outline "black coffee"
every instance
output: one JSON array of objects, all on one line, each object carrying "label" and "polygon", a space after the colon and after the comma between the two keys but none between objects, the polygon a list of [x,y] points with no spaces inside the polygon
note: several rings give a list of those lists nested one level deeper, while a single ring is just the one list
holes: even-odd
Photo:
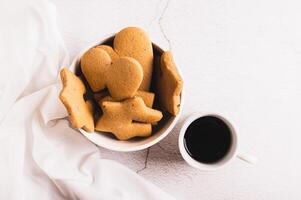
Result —
[{"label": "black coffee", "polygon": [[184,138],[184,145],[186,150],[191,157],[197,161],[210,164],[210,163],[214,163],[218,161],[224,157],[228,152],[230,148],[232,140],[230,130],[228,126],[220,119],[216,117],[210,116],[206,116],[197,119],[190,124],[185,133]]}]

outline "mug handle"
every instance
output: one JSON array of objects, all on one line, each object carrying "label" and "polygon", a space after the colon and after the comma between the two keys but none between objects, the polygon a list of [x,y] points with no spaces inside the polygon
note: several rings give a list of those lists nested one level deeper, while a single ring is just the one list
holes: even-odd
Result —
[{"label": "mug handle", "polygon": [[249,155],[245,153],[243,153],[241,152],[237,154],[237,157],[242,160],[250,164],[255,164],[259,161],[258,160],[255,156],[251,155]]}]

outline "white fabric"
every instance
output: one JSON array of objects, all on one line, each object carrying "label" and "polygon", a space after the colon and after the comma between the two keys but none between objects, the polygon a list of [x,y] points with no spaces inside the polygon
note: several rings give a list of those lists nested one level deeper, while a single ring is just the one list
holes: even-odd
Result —
[{"label": "white fabric", "polygon": [[56,25],[54,5],[46,1],[3,1],[0,6],[0,61],[1,65],[0,70],[1,77],[0,84],[0,199],[7,199],[119,199],[171,199],[173,198],[125,167],[111,160],[101,159],[101,153],[98,148],[86,139],[78,132],[69,127],[68,121],[64,118],[67,114],[58,97],[60,86],[58,75],[61,66],[68,66],[68,57]]}]

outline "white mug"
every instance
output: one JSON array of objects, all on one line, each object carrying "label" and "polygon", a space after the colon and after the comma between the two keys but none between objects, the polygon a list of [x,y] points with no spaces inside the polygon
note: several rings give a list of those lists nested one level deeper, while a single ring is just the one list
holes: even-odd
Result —
[{"label": "white mug", "polygon": [[[220,115],[212,113],[199,113],[191,116],[187,118],[182,127],[179,136],[179,146],[180,152],[185,161],[190,165],[195,168],[205,171],[212,171],[220,168],[231,162],[235,157],[237,157],[242,160],[246,161],[248,163],[253,164],[257,162],[257,158],[253,156],[249,155],[246,155],[240,152],[239,151],[238,145],[239,143],[238,134],[236,130],[232,124],[226,119]],[[230,130],[230,132],[232,139],[231,145],[229,150],[227,154],[221,159],[216,162],[212,163],[209,164],[200,162],[192,158],[188,153],[184,145],[184,138],[186,131],[190,124],[199,118],[204,117],[206,116],[210,116],[215,117],[221,120],[227,125]]]}]

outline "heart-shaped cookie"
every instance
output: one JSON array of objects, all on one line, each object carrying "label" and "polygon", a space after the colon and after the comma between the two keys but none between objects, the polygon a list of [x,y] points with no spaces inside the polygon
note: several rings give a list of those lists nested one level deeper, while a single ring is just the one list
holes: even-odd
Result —
[{"label": "heart-shaped cookie", "polygon": [[101,90],[107,87],[110,94],[115,100],[120,100],[133,97],[136,93],[138,89],[141,84],[143,77],[143,73],[142,68],[139,62],[132,58],[128,57],[122,57],[116,58],[113,63],[110,56],[104,49],[98,48],[92,48],[83,55],[81,59],[81,68],[84,75],[89,84],[94,92]]},{"label": "heart-shaped cookie", "polygon": [[112,62],[121,56],[125,56],[134,58],[141,64],[143,71],[143,79],[141,84],[139,88],[140,90],[149,91],[151,83],[152,76],[153,70],[153,53],[152,44],[147,34],[142,29],[135,27],[129,27],[124,29],[117,33],[114,39],[114,50],[111,46],[105,45],[100,45],[96,47],[104,50],[111,56]]}]

